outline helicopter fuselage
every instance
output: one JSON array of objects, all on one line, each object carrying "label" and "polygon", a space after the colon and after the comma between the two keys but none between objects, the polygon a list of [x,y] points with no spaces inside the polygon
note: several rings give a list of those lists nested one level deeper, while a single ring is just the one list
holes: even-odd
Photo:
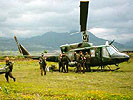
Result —
[{"label": "helicopter fuselage", "polygon": [[74,59],[74,52],[80,53],[78,52],[82,51],[85,56],[85,53],[88,52],[88,54],[89,54],[91,58],[90,59],[90,66],[102,66],[111,65],[115,64],[115,65],[129,60],[129,56],[128,55],[124,53],[120,53],[113,45],[104,45],[96,46],[92,46],[92,44],[90,43],[84,42],[86,43],[81,43],[71,44],[63,45],[59,48],[61,48],[61,52],[66,54],[70,60],[69,65],[70,66],[75,66]]}]

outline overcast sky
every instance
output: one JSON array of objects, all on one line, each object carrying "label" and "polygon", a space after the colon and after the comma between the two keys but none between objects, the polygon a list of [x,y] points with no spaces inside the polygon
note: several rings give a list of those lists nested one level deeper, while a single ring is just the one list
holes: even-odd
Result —
[{"label": "overcast sky", "polygon": [[[80,16],[79,8],[80,0],[0,0],[0,37],[13,37],[13,35],[16,35],[20,37],[29,37],[44,34],[44,33],[49,31],[62,32],[79,31],[79,14]],[[88,26],[88,30],[92,32],[95,36],[101,37],[105,39],[111,40],[115,39],[118,42],[124,42],[133,39],[133,0],[90,0],[89,15]]]}]

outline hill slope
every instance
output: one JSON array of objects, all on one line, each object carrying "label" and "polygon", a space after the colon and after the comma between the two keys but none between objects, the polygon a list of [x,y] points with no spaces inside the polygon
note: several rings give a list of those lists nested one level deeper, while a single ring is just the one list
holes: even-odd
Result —
[{"label": "hill slope", "polygon": [[[48,32],[40,36],[31,37],[31,38],[18,39],[20,43],[24,45],[24,47],[25,47],[30,51],[41,51],[45,49],[50,50],[55,50],[59,49],[60,44],[61,45],[75,43],[80,42],[82,41],[82,37],[81,34],[77,34],[71,35],[71,33],[60,33],[52,32]],[[17,50],[17,48],[16,44],[14,40],[9,38],[0,38],[0,51],[10,50],[15,51]],[[91,33],[89,33],[90,38],[90,42],[94,44],[95,45],[101,45],[105,44],[106,40],[102,39],[97,37]],[[120,50],[130,49],[127,47],[126,47],[123,45],[116,42],[113,44]]]}]

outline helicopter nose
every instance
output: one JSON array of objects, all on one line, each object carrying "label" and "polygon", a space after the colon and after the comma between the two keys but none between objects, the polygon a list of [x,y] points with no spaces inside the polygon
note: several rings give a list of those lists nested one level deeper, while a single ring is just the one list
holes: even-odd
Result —
[{"label": "helicopter nose", "polygon": [[126,54],[124,53],[120,53],[121,58],[120,56],[120,58],[122,62],[127,61],[128,61],[130,57]]},{"label": "helicopter nose", "polygon": [[117,62],[124,62],[129,60],[130,58],[127,54],[118,52],[114,54],[113,53],[112,58],[113,58],[117,60]]},{"label": "helicopter nose", "polygon": [[125,61],[128,61],[130,58],[126,53],[123,58],[124,58]]}]

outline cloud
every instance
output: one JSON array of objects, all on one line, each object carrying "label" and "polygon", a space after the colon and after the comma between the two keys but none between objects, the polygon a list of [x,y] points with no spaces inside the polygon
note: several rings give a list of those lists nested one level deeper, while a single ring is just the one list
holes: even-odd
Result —
[{"label": "cloud", "polygon": [[[90,30],[93,30],[95,35],[101,37],[105,39],[111,40],[116,39],[117,42],[121,42],[130,40],[132,39],[133,29],[133,12],[131,12],[131,10],[133,7],[133,1],[131,0],[110,0],[112,1],[106,0],[100,0],[100,2],[96,1],[98,0],[93,0],[90,5],[90,14],[89,19],[88,26]],[[95,32],[96,31],[98,32]]]},{"label": "cloud", "polygon": [[[75,7],[76,5],[78,8],[78,2],[74,2],[73,0],[64,1],[60,0],[37,0],[31,0],[27,2],[27,0],[17,0],[13,1],[13,0],[8,1],[6,0],[2,0],[0,5],[1,7],[0,9],[1,13],[0,15],[2,16],[0,19],[0,28],[2,32],[1,34],[5,34],[12,33],[21,37],[28,37],[42,34],[48,31],[66,32],[74,28],[77,26],[78,18],[76,18],[74,17],[78,15],[77,11],[79,10]],[[76,21],[74,20],[77,19]]]},{"label": "cloud", "polygon": [[91,32],[95,34],[96,35],[97,35],[108,32],[114,32],[115,30],[108,29],[102,28],[93,28],[89,30]]},{"label": "cloud", "polygon": [[[1,0],[0,7],[0,31],[1,29],[0,36],[3,37],[11,37],[14,35],[16,35],[20,37],[29,37],[43,34],[44,33],[50,31],[63,32],[67,32],[73,30],[79,30],[79,8],[80,0]],[[131,9],[133,8],[133,1],[131,0],[99,0],[101,1],[95,0],[90,0],[88,27],[89,30],[93,31],[94,35],[107,39],[111,39],[112,40],[114,38],[119,42],[128,40],[124,37],[131,39],[131,37],[133,33],[133,13]],[[117,36],[122,36],[118,40]],[[111,38],[109,37],[107,36],[111,36]]]},{"label": "cloud", "polygon": [[123,44],[124,43],[126,43],[126,41],[131,41],[129,40],[133,39],[133,34],[128,33],[122,34],[115,34],[120,32],[117,32],[117,30],[115,27],[114,29],[110,28],[111,29],[103,28],[92,28],[89,30],[88,31],[94,34],[98,37],[108,40],[116,40],[114,41],[119,42]]}]

